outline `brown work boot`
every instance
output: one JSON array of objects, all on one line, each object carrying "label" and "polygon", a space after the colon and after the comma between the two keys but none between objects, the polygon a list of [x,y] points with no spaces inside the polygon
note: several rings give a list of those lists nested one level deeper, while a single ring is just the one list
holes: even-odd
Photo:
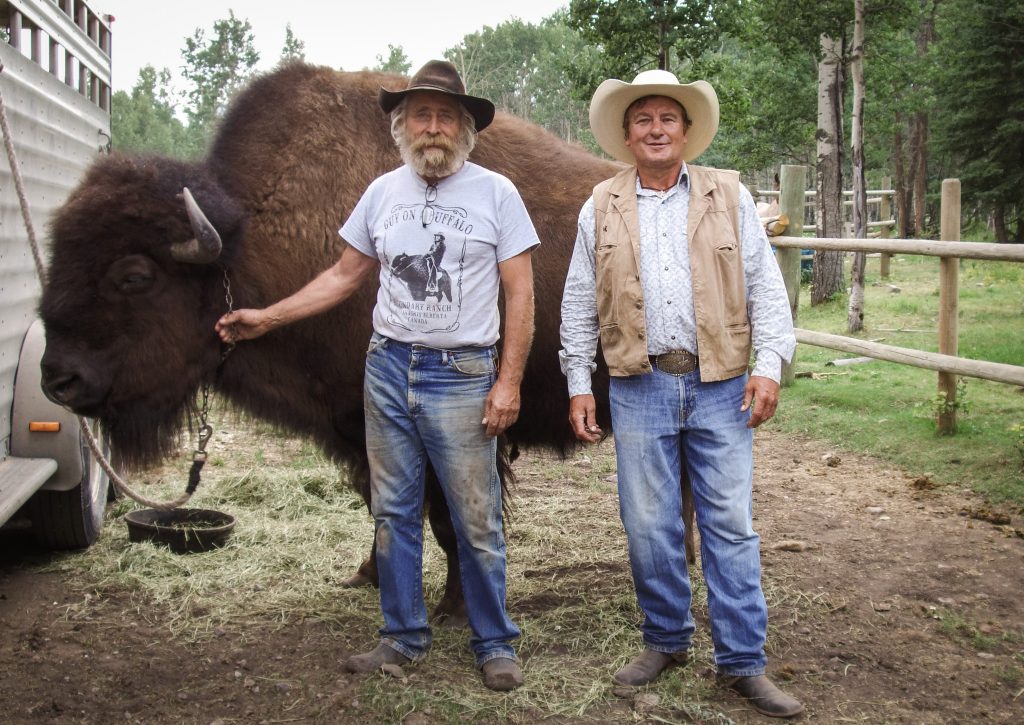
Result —
[{"label": "brown work boot", "polygon": [[804,711],[804,706],[799,701],[783,692],[765,675],[747,676],[727,676],[719,675],[717,679],[720,685],[731,688],[745,698],[759,713],[772,717],[789,718],[797,715]]},{"label": "brown work boot", "polygon": [[688,660],[688,654],[686,650],[674,653],[664,653],[645,648],[639,655],[613,675],[613,681],[617,684],[635,687],[645,685],[655,680],[665,669],[686,664]]},{"label": "brown work boot", "polygon": [[352,656],[345,662],[345,669],[350,672],[363,673],[378,671],[385,665],[395,665],[399,666],[411,663],[411,659],[384,643],[380,643],[372,650],[366,653]]},{"label": "brown work boot", "polygon": [[485,662],[482,666],[484,683],[487,688],[497,691],[509,691],[524,685],[524,676],[519,666],[513,658],[497,657]]}]

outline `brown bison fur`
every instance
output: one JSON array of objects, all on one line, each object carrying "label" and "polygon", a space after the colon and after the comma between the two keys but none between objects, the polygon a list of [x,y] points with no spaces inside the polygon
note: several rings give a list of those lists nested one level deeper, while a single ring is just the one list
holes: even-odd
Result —
[{"label": "brown bison fur", "polygon": [[[227,309],[223,276],[229,277],[235,307],[262,307],[294,292],[338,259],[343,245],[337,231],[371,180],[401,163],[385,117],[376,102],[379,87],[400,88],[408,82],[403,77],[368,72],[346,73],[296,62],[254,80],[232,103],[205,159],[192,163],[158,157],[114,155],[97,160],[53,220],[50,270],[40,307],[48,335],[43,367],[47,394],[81,413],[101,419],[119,460],[134,465],[149,464],[169,452],[194,413],[197,390],[207,381],[237,409],[313,438],[339,463],[348,467],[368,503],[362,398],[363,365],[376,289],[368,284],[344,305],[237,346],[225,359],[213,324]],[[575,443],[566,419],[569,400],[558,364],[560,298],[575,236],[577,213],[595,185],[621,167],[564,142],[535,125],[501,112],[480,136],[472,160],[509,177],[521,193],[543,244],[535,253],[536,334],[523,381],[521,414],[500,445],[503,481],[509,481],[508,461],[520,446],[568,451]],[[180,194],[187,186],[224,239],[218,263],[201,265],[176,262],[168,247],[193,236]],[[443,496],[431,475],[427,495],[430,522],[449,558],[449,582],[440,611],[457,611],[462,599],[452,532]],[[608,425],[605,369],[594,378],[601,419]],[[375,578],[371,560],[357,580]]]}]

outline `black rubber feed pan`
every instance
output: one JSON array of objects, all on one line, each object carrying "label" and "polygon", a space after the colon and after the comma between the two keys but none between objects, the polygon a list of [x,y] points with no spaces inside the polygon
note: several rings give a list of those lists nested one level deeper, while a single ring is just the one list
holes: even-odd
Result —
[{"label": "black rubber feed pan", "polygon": [[199,553],[222,547],[228,538],[235,524],[235,518],[228,514],[213,510],[201,509],[179,509],[167,511],[144,509],[132,511],[125,515],[130,541],[135,542],[150,541],[166,545],[175,553]]}]

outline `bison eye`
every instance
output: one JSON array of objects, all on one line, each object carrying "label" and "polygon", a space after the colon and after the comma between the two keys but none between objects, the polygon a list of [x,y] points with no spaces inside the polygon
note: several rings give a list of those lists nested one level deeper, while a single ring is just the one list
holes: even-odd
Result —
[{"label": "bison eye", "polygon": [[112,264],[107,273],[104,286],[108,292],[118,295],[135,295],[145,293],[152,288],[157,278],[157,268],[152,259],[142,255],[132,255],[118,260]]},{"label": "bison eye", "polygon": [[147,273],[132,273],[124,276],[120,281],[119,286],[120,291],[125,294],[136,294],[148,290],[152,285],[155,279],[154,275]]}]

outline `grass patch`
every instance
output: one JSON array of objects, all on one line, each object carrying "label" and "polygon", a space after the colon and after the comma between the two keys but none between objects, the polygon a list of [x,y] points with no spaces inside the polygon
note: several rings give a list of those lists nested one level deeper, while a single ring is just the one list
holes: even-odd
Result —
[{"label": "grass patch", "polygon": [[[1024,388],[973,378],[961,378],[964,394],[958,398],[957,429],[953,436],[937,435],[937,372],[877,360],[848,366],[829,366],[830,361],[850,356],[837,351],[799,344],[794,370],[814,376],[797,378],[783,393],[778,414],[765,427],[826,440],[839,448],[877,456],[941,484],[967,487],[993,502],[1024,507]],[[850,336],[923,351],[937,351],[938,285],[938,258],[907,255],[892,258],[890,279],[879,278],[879,257],[869,257],[866,277],[864,330],[852,336],[846,332],[847,300],[844,295],[812,308],[809,288],[802,289],[797,326],[806,329]],[[964,260],[960,265],[959,356],[1024,366],[1024,264]]]},{"label": "grass patch", "polygon": [[935,616],[939,621],[939,628],[942,633],[954,641],[981,652],[988,652],[994,650],[1006,640],[1011,640],[1013,637],[1002,637],[983,632],[976,624],[961,613],[947,608],[938,610]]}]

